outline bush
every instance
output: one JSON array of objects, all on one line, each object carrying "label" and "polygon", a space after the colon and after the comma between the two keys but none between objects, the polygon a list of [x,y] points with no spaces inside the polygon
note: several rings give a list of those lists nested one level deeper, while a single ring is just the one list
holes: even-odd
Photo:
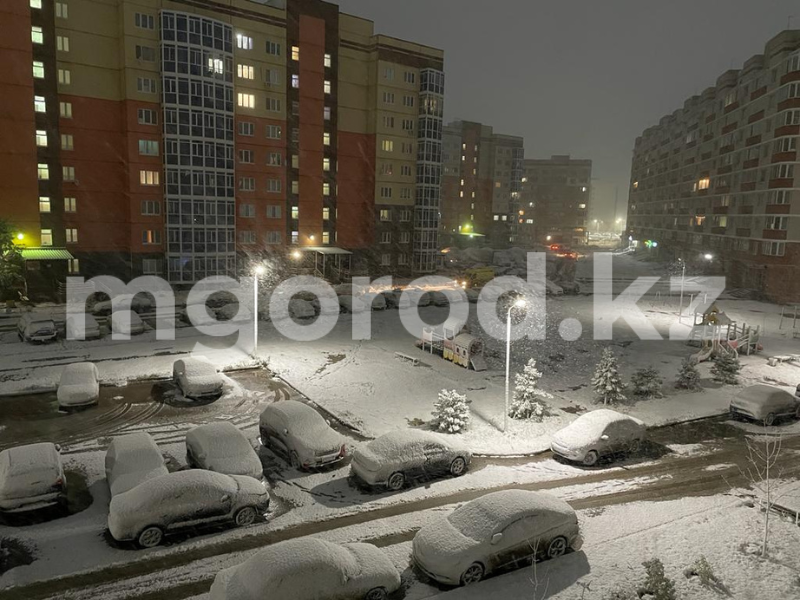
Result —
[{"label": "bush", "polygon": [[467,428],[470,418],[469,402],[464,394],[460,394],[455,390],[443,390],[439,392],[438,399],[435,404],[433,414],[434,418],[433,423],[434,427],[439,431],[449,433],[461,433]]},{"label": "bush", "polygon": [[655,600],[677,600],[677,595],[674,581],[670,579],[666,576],[663,564],[657,557],[642,563],[645,568],[646,574],[646,578],[638,592],[639,596],[650,595]]},{"label": "bush", "polygon": [[700,375],[695,363],[691,358],[687,357],[683,361],[681,365],[675,387],[679,389],[685,389],[691,391],[698,391],[700,388],[699,379],[700,381]]},{"label": "bush", "polygon": [[632,590],[628,588],[617,588],[607,593],[602,596],[601,600],[639,600],[639,596]]},{"label": "bush", "polygon": [[738,373],[742,369],[738,359],[738,355],[730,355],[726,354],[717,358],[711,368],[711,373],[714,380],[726,384],[733,385],[738,383]]},{"label": "bush", "polygon": [[637,370],[632,377],[631,382],[634,396],[645,399],[656,398],[663,398],[662,388],[663,380],[659,373],[654,367],[650,366]]},{"label": "bush", "polygon": [[540,422],[548,411],[543,399],[552,397],[550,394],[538,388],[538,382],[542,374],[536,367],[536,359],[530,359],[521,372],[515,375],[515,386],[512,403],[509,409],[509,417],[516,419],[532,419]]},{"label": "bush", "polygon": [[704,556],[701,557],[695,561],[696,562],[685,570],[686,578],[695,576],[699,578],[701,584],[705,587],[710,587],[718,585],[720,583],[713,570],[713,568]]}]

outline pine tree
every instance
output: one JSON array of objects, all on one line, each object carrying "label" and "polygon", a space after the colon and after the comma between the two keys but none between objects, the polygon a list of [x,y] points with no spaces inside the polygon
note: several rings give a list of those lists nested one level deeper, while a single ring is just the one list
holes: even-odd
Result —
[{"label": "pine tree", "polygon": [[635,396],[645,399],[656,398],[663,398],[662,390],[663,380],[658,371],[654,367],[650,366],[636,371],[632,377],[631,384]]},{"label": "pine tree", "polygon": [[606,348],[603,352],[601,359],[597,366],[593,377],[591,381],[593,388],[597,397],[604,405],[611,404],[625,400],[624,392],[625,386],[619,374],[617,359],[610,348]]},{"label": "pine tree", "polygon": [[540,422],[546,413],[547,407],[543,400],[553,396],[537,387],[542,374],[536,367],[536,359],[530,359],[520,373],[515,374],[515,386],[512,403],[509,409],[509,417],[516,419],[532,419]]},{"label": "pine tree", "polygon": [[715,359],[710,371],[714,380],[726,384],[734,384],[738,383],[738,374],[741,369],[737,354],[725,354]]},{"label": "pine tree", "polygon": [[695,363],[691,358],[687,357],[683,361],[681,365],[675,387],[679,389],[684,389],[692,391],[698,391],[701,387],[699,383],[700,375]]},{"label": "pine tree", "polygon": [[655,600],[677,600],[677,595],[674,582],[665,575],[664,564],[657,557],[643,563],[646,571],[646,578],[638,593],[639,597],[648,595]]},{"label": "pine tree", "polygon": [[461,433],[467,428],[470,418],[469,402],[465,395],[459,393],[455,390],[441,390],[438,395],[438,399],[435,404],[433,413],[434,419],[433,423],[435,428],[439,431],[450,433]]}]

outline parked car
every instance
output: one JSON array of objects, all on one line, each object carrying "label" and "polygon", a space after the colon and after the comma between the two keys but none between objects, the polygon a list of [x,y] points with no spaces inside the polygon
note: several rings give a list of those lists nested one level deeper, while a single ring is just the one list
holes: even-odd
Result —
[{"label": "parked car", "polygon": [[143,333],[145,329],[144,323],[139,315],[133,311],[115,311],[111,317],[111,332],[125,335],[135,335]]},{"label": "parked car", "polygon": [[[123,300],[130,300],[130,310],[139,313],[149,312],[152,308],[152,300],[148,297],[139,295],[133,296],[128,294],[115,297],[118,307]],[[91,311],[93,315],[100,316],[107,316],[112,314],[113,308],[112,300],[104,300],[95,303],[92,307]]]},{"label": "parked car", "polygon": [[18,335],[21,341],[27,341],[36,343],[54,341],[57,337],[57,330],[53,320],[43,315],[32,313],[26,313],[22,315],[17,324]]},{"label": "parked car", "polygon": [[800,398],[780,388],[764,384],[757,384],[746,388],[738,392],[730,402],[730,413],[732,418],[743,417],[748,419],[762,422],[765,426],[771,426],[779,418],[789,416],[800,420]]},{"label": "parked car", "polygon": [[622,452],[634,453],[639,451],[642,443],[646,438],[646,425],[638,419],[607,409],[599,409],[583,414],[566,427],[556,432],[552,437],[551,450],[556,454],[568,460],[582,463],[587,466],[595,465],[600,457]]},{"label": "parked car", "polygon": [[318,412],[306,404],[296,401],[280,401],[270,405],[260,414],[260,438],[263,445],[284,455],[293,467],[307,469],[331,464],[344,459],[346,455],[346,446],[342,437],[334,431]]},{"label": "parked car", "polygon": [[58,504],[66,504],[66,495],[67,491],[66,480],[57,446],[51,443],[37,443],[5,449],[0,453],[0,512],[18,512],[34,510]]},{"label": "parked car", "polygon": [[400,308],[400,302],[401,290],[387,290],[380,293],[383,297],[387,308]]},{"label": "parked car", "polygon": [[221,322],[225,322],[229,321],[235,323],[252,323],[253,320],[252,313],[247,307],[239,304],[228,304],[216,310],[217,319]]},{"label": "parked car", "polygon": [[471,460],[471,451],[438,435],[418,430],[396,430],[381,436],[355,450],[351,464],[352,473],[360,480],[370,486],[384,485],[394,491],[401,489],[410,479],[419,478],[429,479],[449,474],[456,477],[465,473]]},{"label": "parked car", "polygon": [[221,396],[223,389],[223,380],[216,368],[208,359],[202,356],[191,356],[183,359],[176,360],[173,365],[173,380],[182,393],[184,397],[197,400]]},{"label": "parked car", "polygon": [[181,320],[193,326],[200,326],[215,325],[219,323],[219,321],[215,312],[204,305],[202,305],[200,311],[196,314],[193,313],[192,317],[189,316],[188,307],[184,309],[180,312],[180,316]]},{"label": "parked car", "polygon": [[313,304],[309,301],[296,298],[292,298],[288,304],[288,308],[289,316],[294,319],[310,319],[315,317],[316,315]]},{"label": "parked car", "polygon": [[364,302],[360,298],[348,295],[343,295],[338,297],[339,302],[342,312],[349,313],[359,313],[364,312],[367,308]]},{"label": "parked car", "polygon": [[314,297],[310,302],[316,315],[337,316],[340,314],[340,306],[337,299],[331,298],[329,302],[322,303],[318,297]]},{"label": "parked car", "polygon": [[264,548],[239,565],[222,570],[216,576],[210,591],[210,600],[259,600],[268,598],[302,600],[383,600],[400,588],[401,582],[399,573],[390,560],[381,550],[370,544],[360,543],[338,544],[315,538],[306,537],[284,541]]},{"label": "parked car", "polygon": [[[101,329],[95,317],[89,314],[80,313],[68,315],[66,321],[66,334],[68,339],[77,340],[81,339],[85,340],[92,339],[96,339],[101,337]],[[83,329],[81,326],[83,323]]]},{"label": "parked car", "polygon": [[254,449],[241,431],[229,421],[219,421],[195,427],[187,432],[186,439],[187,462],[190,467],[203,469],[231,475],[238,475],[249,476],[264,482],[263,466]]},{"label": "parked car", "polygon": [[140,547],[147,548],[158,546],[163,540],[165,534],[210,523],[231,522],[240,527],[252,524],[260,514],[264,515],[269,505],[269,495],[265,486],[248,476],[233,476],[202,470],[190,470],[170,473],[144,481],[128,491],[114,496],[109,506],[108,527],[113,538],[118,541],[135,541]]},{"label": "parked car", "polygon": [[436,306],[443,307],[449,305],[449,301],[448,297],[444,292],[440,291],[435,291],[430,292],[431,302]]},{"label": "parked car", "polygon": [[62,372],[57,391],[57,399],[60,408],[71,408],[91,405],[97,403],[99,398],[99,373],[94,363],[88,362],[68,364]]},{"label": "parked car", "polygon": [[110,491],[112,497],[130,490],[143,482],[168,473],[163,456],[152,436],[145,432],[136,432],[120,436],[114,437],[108,447],[105,456],[105,472]]},{"label": "parked car", "polygon": [[569,549],[580,550],[582,542],[576,513],[565,501],[540,492],[511,489],[487,494],[463,505],[450,514],[422,527],[415,536],[412,543],[413,562],[427,575],[438,582],[450,585],[467,585],[475,583],[497,570],[515,567],[530,559],[559,557]]},{"label": "parked car", "polygon": [[383,310],[387,309],[388,305],[386,297],[380,293],[367,292],[361,296],[360,299],[367,309],[374,310]]}]

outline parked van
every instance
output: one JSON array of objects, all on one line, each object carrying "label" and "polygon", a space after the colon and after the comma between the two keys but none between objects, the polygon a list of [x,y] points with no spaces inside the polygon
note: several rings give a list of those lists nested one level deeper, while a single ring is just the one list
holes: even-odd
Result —
[{"label": "parked van", "polygon": [[57,337],[57,330],[54,321],[46,316],[33,313],[25,313],[20,319],[17,326],[18,334],[21,341],[36,342],[45,342],[54,341]]}]

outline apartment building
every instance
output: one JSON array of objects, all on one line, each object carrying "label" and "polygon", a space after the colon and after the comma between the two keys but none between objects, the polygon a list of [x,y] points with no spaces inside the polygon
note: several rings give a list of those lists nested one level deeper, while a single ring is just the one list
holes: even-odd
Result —
[{"label": "apartment building", "polygon": [[757,289],[776,302],[797,302],[800,297],[800,195],[797,182],[797,141],[800,130],[800,30],[786,30],[767,42],[763,53],[749,58],[741,69],[724,72],[714,86],[686,100],[683,107],[662,118],[658,125],[647,129],[635,142],[628,214],[629,235],[635,240],[656,242],[661,249],[690,263],[707,255],[727,277],[727,286]]},{"label": "apartment building", "polygon": [[456,244],[476,240],[498,248],[508,247],[515,244],[516,230],[524,151],[524,140],[520,137],[496,134],[491,126],[469,121],[455,121],[444,127],[443,144],[443,174],[441,208],[441,227],[443,242]]},{"label": "apartment building", "polygon": [[586,243],[591,191],[592,161],[587,159],[575,159],[568,155],[554,155],[547,159],[524,159],[519,221],[519,234],[521,242],[527,245],[560,243],[572,246]]},{"label": "apartment building", "polygon": [[41,287],[56,287],[70,273],[88,276],[111,274],[127,279],[146,274],[161,275],[174,283],[191,283],[211,275],[237,275],[250,269],[252,262],[294,260],[326,265],[326,274],[431,272],[437,261],[444,79],[443,51],[374,33],[373,22],[339,12],[337,5],[315,0],[9,0],[0,5],[0,52],[7,67],[0,76],[0,216],[17,226],[30,281]]}]

